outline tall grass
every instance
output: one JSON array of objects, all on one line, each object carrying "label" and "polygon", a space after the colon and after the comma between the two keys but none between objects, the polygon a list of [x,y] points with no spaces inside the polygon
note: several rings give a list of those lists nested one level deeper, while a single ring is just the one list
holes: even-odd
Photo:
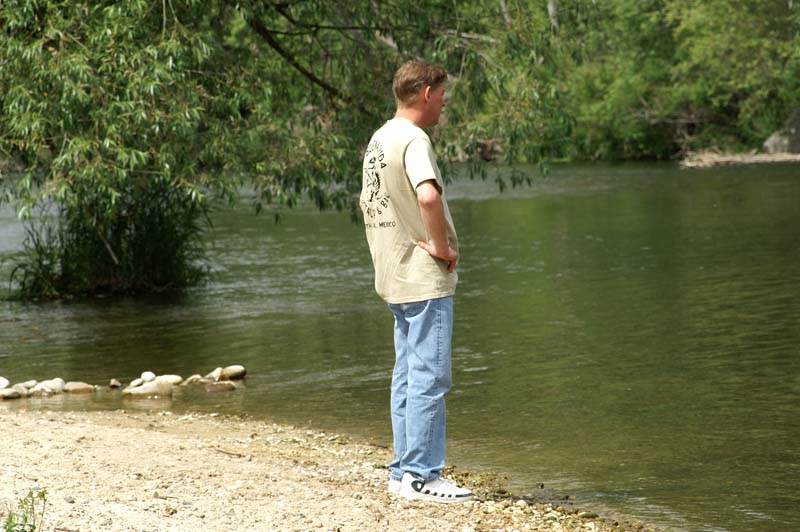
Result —
[{"label": "tall grass", "polygon": [[52,299],[100,293],[136,293],[175,290],[197,283],[204,277],[202,235],[210,224],[207,207],[194,200],[184,191],[168,187],[150,187],[123,195],[125,203],[109,206],[87,199],[60,206],[55,217],[43,217],[27,225],[22,254],[16,261],[10,278],[19,286],[19,296],[24,299]]}]

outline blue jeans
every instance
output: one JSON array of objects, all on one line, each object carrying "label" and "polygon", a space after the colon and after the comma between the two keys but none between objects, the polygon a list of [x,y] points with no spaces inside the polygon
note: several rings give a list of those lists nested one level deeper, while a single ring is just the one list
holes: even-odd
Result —
[{"label": "blue jeans", "polygon": [[445,464],[445,395],[451,387],[451,344],[453,317],[453,297],[442,298],[403,304],[388,304],[395,317],[394,336],[396,359],[392,377],[391,396],[391,413],[393,433],[394,459],[390,465],[391,477],[399,480],[406,471],[426,480],[432,480],[438,477]]}]

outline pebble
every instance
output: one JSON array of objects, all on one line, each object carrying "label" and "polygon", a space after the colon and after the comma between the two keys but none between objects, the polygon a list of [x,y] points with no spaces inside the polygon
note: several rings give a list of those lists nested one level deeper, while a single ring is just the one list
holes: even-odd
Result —
[{"label": "pebble", "polygon": [[593,519],[598,517],[598,514],[588,511],[578,512],[578,517],[585,519]]},{"label": "pebble", "polygon": [[5,389],[9,386],[10,382],[9,380],[3,377],[0,377],[0,390]]},{"label": "pebble", "polygon": [[145,382],[144,380],[140,378],[137,378],[130,382],[129,387],[137,387],[141,385]]},{"label": "pebble", "polygon": [[150,382],[156,379],[156,374],[150,371],[146,371],[141,374],[140,378],[145,382]]},{"label": "pebble", "polygon": [[25,388],[30,389],[34,388],[38,383],[38,381],[34,380],[29,380],[22,383],[21,383]]},{"label": "pebble", "polygon": [[66,383],[63,389],[64,393],[91,393],[95,391],[95,387],[85,382],[71,381]]},{"label": "pebble", "polygon": [[194,374],[186,379],[180,384],[182,385],[186,385],[198,383],[205,383],[209,382],[207,378],[206,380],[205,378],[198,374]]},{"label": "pebble", "polygon": [[519,508],[526,508],[528,505],[526,501],[522,499],[516,501],[515,506]]},{"label": "pebble", "polygon": [[20,393],[16,390],[12,388],[4,388],[0,390],[0,400],[11,399],[17,399],[21,397]]},{"label": "pebble", "polygon": [[110,389],[118,389],[122,387],[121,383],[119,380],[115,379],[111,379],[109,385]]}]

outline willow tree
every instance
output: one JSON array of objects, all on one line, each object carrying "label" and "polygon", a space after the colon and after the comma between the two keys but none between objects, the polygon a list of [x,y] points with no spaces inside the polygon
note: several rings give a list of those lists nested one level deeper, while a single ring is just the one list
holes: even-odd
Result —
[{"label": "willow tree", "polygon": [[3,199],[12,202],[28,227],[27,252],[14,272],[25,296],[51,297],[105,290],[132,292],[180,288],[197,280],[202,234],[211,204],[221,199],[232,200],[243,181],[255,183],[257,208],[266,203],[292,206],[305,196],[322,208],[355,209],[360,153],[371,131],[391,113],[393,105],[388,89],[394,68],[404,60],[414,56],[444,63],[455,77],[445,153],[468,158],[488,139],[512,147],[506,157],[534,161],[541,157],[538,140],[546,129],[541,118],[554,110],[545,82],[531,77],[533,45],[525,39],[548,29],[547,9],[530,11],[489,0],[458,3],[442,0],[421,2],[325,1],[282,2],[170,0],[93,1],[5,0],[0,7],[0,159],[17,161],[20,171],[2,176]]}]

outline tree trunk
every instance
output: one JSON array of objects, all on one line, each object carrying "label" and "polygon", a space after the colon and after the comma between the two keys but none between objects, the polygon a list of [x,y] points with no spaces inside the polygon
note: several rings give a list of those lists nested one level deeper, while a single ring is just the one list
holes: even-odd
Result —
[{"label": "tree trunk", "polygon": [[557,0],[548,0],[547,6],[548,10],[548,15],[550,20],[551,28],[554,31],[558,29],[558,11]]},{"label": "tree trunk", "polygon": [[505,0],[500,0],[500,6],[503,17],[506,30],[510,30],[512,26],[512,20]]}]

